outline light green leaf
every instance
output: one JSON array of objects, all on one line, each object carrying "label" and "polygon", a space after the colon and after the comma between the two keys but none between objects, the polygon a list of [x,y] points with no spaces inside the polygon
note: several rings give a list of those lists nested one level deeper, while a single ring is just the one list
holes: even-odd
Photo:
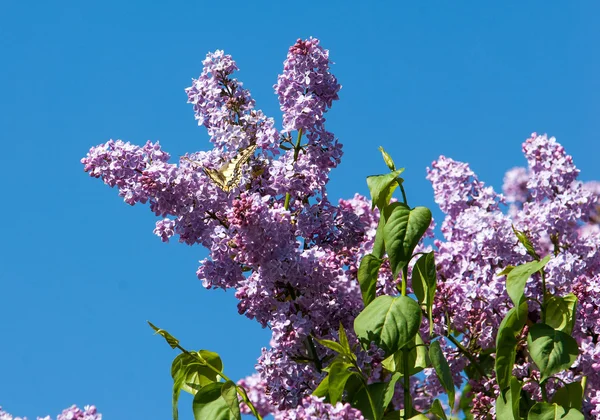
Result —
[{"label": "light green leaf", "polygon": [[322,380],[312,394],[318,397],[324,397],[328,395],[329,393],[329,374],[322,379]]},{"label": "light green leaf", "polygon": [[423,255],[417,260],[412,272],[412,285],[413,291],[419,302],[420,303],[425,305],[429,320],[430,334],[431,335],[433,331],[433,321],[432,312],[433,302],[436,290],[437,281],[436,272],[436,268],[434,256],[434,251]]},{"label": "light green leaf", "polygon": [[231,417],[237,419],[241,419],[241,415],[239,405],[239,401],[237,393],[237,388],[235,384],[231,381],[226,381],[221,389],[221,396],[228,406],[230,411]]},{"label": "light green leaf", "polygon": [[343,346],[339,343],[332,340],[324,339],[314,339],[320,344],[340,354],[345,354],[345,350]]},{"label": "light green leaf", "polygon": [[160,329],[153,324],[149,321],[146,321],[155,332],[163,337],[172,348],[176,348],[179,344],[179,340],[170,334],[165,330]]},{"label": "light green leaf", "polygon": [[517,338],[524,326],[527,318],[528,309],[527,302],[525,301],[518,307],[513,307],[506,315],[499,327],[496,342],[496,355],[495,368],[497,380],[501,390],[505,389],[509,386],[516,355]]},{"label": "light green leaf", "polygon": [[376,232],[372,254],[376,257],[382,259],[385,253],[384,233],[385,219],[383,213],[381,211]]},{"label": "light green leaf", "polygon": [[501,392],[496,401],[496,414],[498,419],[515,420],[520,420],[519,409],[520,396],[522,384],[519,380],[514,377],[510,377],[510,386]]},{"label": "light green leaf", "polygon": [[410,341],[417,334],[421,321],[421,309],[415,301],[405,296],[392,297],[388,295],[384,295],[377,298],[358,315],[354,322],[355,332],[364,348],[368,348],[372,341],[389,355],[394,353]]},{"label": "light green leaf", "polygon": [[200,350],[199,352],[181,353],[173,360],[171,368],[171,375],[175,381],[176,375],[182,370],[185,374],[184,381],[181,389],[186,392],[193,394],[197,393],[197,389],[191,386],[198,385],[200,387],[219,380],[219,375],[212,369],[207,366],[209,364],[215,369],[220,372],[224,369],[219,354],[205,350]]},{"label": "light green leaf", "polygon": [[215,382],[204,387],[199,390],[194,397],[193,404],[193,411],[195,420],[205,420],[209,419],[214,420],[240,420],[242,416],[233,413],[229,404],[222,396],[222,389],[225,383],[219,382]]},{"label": "light green leaf", "polygon": [[578,345],[574,338],[563,332],[555,329],[545,324],[540,323],[531,325],[527,339],[528,347],[530,355],[540,371],[542,382],[552,375],[572,366],[578,356],[579,350]]},{"label": "light green leaf", "polygon": [[363,300],[365,307],[368,306],[371,301],[375,299],[376,295],[376,289],[379,270],[383,261],[371,254],[366,254],[361,260],[357,275],[361,290]]},{"label": "light green leaf", "polygon": [[386,387],[384,394],[383,405],[383,410],[385,410],[391,401],[394,395],[395,391],[395,386],[398,380],[402,377],[401,373],[397,372],[395,372],[391,377],[389,382],[387,382]]},{"label": "light green leaf", "polygon": [[393,191],[397,188],[398,184],[396,180],[400,174],[404,171],[404,167],[387,174],[381,175],[368,176],[367,179],[368,189],[369,187],[372,203],[372,210],[376,206],[381,210],[387,206],[393,194]]},{"label": "light green leaf", "polygon": [[354,373],[349,370],[354,365],[341,361],[335,361],[329,367],[329,387],[328,392],[330,403],[334,405],[339,401],[340,401],[347,381]]},{"label": "light green leaf", "polygon": [[429,351],[429,355],[430,359],[440,383],[448,395],[448,401],[451,408],[454,409],[455,392],[455,388],[450,367],[442,351],[439,341],[435,341],[430,344]]},{"label": "light green leaf", "polygon": [[386,207],[384,213],[385,221],[385,225],[383,229],[385,246],[390,260],[390,265],[395,279],[403,267],[408,264],[414,249],[429,226],[431,221],[431,214],[430,210],[424,207],[418,207],[411,209],[403,203],[396,202]]},{"label": "light green leaf", "polygon": [[[417,333],[413,341],[409,342],[405,347],[410,347],[409,356],[409,377],[421,371],[428,366],[428,357],[427,350],[419,333]],[[382,364],[384,368],[391,372],[397,372],[404,373],[404,366],[403,362],[404,352],[404,348],[397,351],[382,361]]]},{"label": "light green leaf", "polygon": [[348,340],[347,335],[344,328],[342,323],[340,322],[338,333],[339,339],[339,341],[342,346],[347,354],[353,354],[353,353]]},{"label": "light green leaf", "polygon": [[566,409],[556,404],[551,404],[543,402],[537,402],[530,410],[528,414],[527,420],[584,420],[584,417],[582,413],[575,409],[566,410]]},{"label": "light green leaf", "polygon": [[571,334],[576,318],[577,298],[574,294],[570,293],[562,297],[556,296],[552,296],[546,303],[545,311],[546,315],[545,323],[556,329],[564,332],[567,334]]},{"label": "light green leaf", "polygon": [[513,224],[512,228],[519,241],[525,248],[530,256],[539,261],[540,259],[539,255],[537,254],[533,245],[528,237],[524,231],[520,231],[516,229]]},{"label": "light green leaf", "polygon": [[527,281],[531,275],[541,270],[546,264],[550,260],[550,256],[546,256],[542,261],[534,261],[522,264],[514,268],[508,273],[506,283],[507,291],[515,306],[519,305],[524,297],[524,289]]}]

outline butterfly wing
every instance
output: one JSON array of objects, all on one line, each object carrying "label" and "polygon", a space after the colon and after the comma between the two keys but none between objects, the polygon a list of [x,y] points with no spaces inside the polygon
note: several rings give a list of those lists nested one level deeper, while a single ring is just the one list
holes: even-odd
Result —
[{"label": "butterfly wing", "polygon": [[225,192],[229,192],[238,185],[241,179],[243,166],[253,155],[257,147],[255,144],[244,149],[240,150],[238,154],[230,161],[224,164],[219,170],[215,170],[204,167],[204,171],[211,180],[220,188]]}]

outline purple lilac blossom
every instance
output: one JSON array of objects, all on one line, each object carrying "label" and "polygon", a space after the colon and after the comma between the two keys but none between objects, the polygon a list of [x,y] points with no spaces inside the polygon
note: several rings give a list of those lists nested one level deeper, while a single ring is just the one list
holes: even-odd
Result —
[{"label": "purple lilac blossom", "polygon": [[[88,405],[84,406],[83,410],[74,405],[64,410],[56,418],[56,420],[102,420],[102,414],[98,413],[96,407],[92,405]],[[27,417],[14,417],[10,414],[2,410],[0,406],[0,420],[27,420]],[[37,417],[37,420],[53,420],[49,415],[45,417]]]},{"label": "purple lilac blossom", "polygon": [[334,405],[323,402],[323,399],[313,396],[309,396],[304,398],[299,406],[293,409],[275,413],[275,420],[365,420],[360,411],[350,406],[350,404],[344,404],[340,402]]}]

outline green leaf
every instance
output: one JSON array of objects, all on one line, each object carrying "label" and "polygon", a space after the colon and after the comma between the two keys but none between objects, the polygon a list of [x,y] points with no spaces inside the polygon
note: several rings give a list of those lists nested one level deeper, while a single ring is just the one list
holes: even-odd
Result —
[{"label": "green leaf", "polygon": [[328,395],[329,393],[329,374],[322,379],[322,380],[315,390],[313,391],[312,395],[314,395],[318,397],[324,397]]},{"label": "green leaf", "polygon": [[385,253],[384,233],[385,219],[382,212],[381,212],[376,233],[372,254],[376,257],[382,259]]},{"label": "green leaf", "polygon": [[395,165],[392,158],[391,157],[383,148],[381,145],[379,148],[380,153],[381,152],[385,163],[391,171],[395,171],[396,170]]},{"label": "green leaf", "polygon": [[437,280],[436,275],[436,268],[434,256],[434,252],[432,250],[430,253],[424,254],[417,260],[412,272],[412,285],[413,291],[419,302],[420,303],[425,305],[428,316],[430,329],[430,336],[433,332],[433,322],[432,311],[434,296],[435,296]]},{"label": "green leaf", "polygon": [[452,410],[454,408],[455,392],[455,388],[450,367],[441,349],[439,341],[435,341],[430,344],[429,351],[429,355],[430,359],[440,383],[448,395],[448,402]]},{"label": "green leaf", "polygon": [[367,179],[368,189],[369,187],[372,203],[372,210],[376,205],[381,210],[387,206],[393,194],[393,192],[398,185],[396,178],[404,171],[404,167],[400,169],[393,171],[387,174],[381,175],[368,176]]},{"label": "green leaf", "polygon": [[384,240],[394,278],[396,278],[403,267],[408,264],[414,249],[429,226],[431,221],[431,214],[430,210],[424,207],[418,207],[411,209],[403,203],[395,202],[385,208],[384,213],[385,218],[384,235]]},{"label": "green leaf", "polygon": [[510,386],[501,392],[496,401],[496,414],[498,419],[515,420],[520,420],[521,418],[519,412],[520,393],[522,388],[522,383],[514,377],[510,377]]},{"label": "green leaf", "polygon": [[320,344],[340,354],[345,354],[345,350],[343,346],[339,343],[332,340],[324,339],[314,339]]},{"label": "green leaf", "polygon": [[231,381],[226,381],[221,389],[221,396],[228,406],[230,411],[231,417],[237,419],[241,419],[241,415],[239,405],[239,401],[237,393],[237,388],[235,384]]},{"label": "green leaf", "polygon": [[577,298],[574,294],[570,293],[561,297],[557,296],[553,296],[546,302],[545,311],[546,316],[545,323],[556,329],[564,332],[567,334],[571,334],[576,318]]},{"label": "green leaf", "polygon": [[527,236],[525,232],[517,230],[513,224],[512,228],[519,241],[526,249],[528,254],[536,260],[540,260],[539,256],[536,252],[534,247],[530,240]]},{"label": "green leaf", "polygon": [[510,273],[515,267],[516,266],[509,265],[505,267],[501,272],[496,275],[499,277],[504,276]]},{"label": "green leaf", "polygon": [[[382,418],[384,406],[383,407],[384,398],[387,388],[387,383],[380,382],[369,384],[365,389],[364,385],[355,395],[351,405],[356,408],[359,409],[365,418],[371,420],[378,420]],[[368,400],[372,400],[376,411],[374,413]],[[368,391],[370,398],[366,395]]]},{"label": "green leaf", "polygon": [[395,372],[391,377],[389,382],[387,382],[386,387],[384,394],[383,405],[383,410],[385,410],[391,401],[394,395],[395,391],[395,387],[397,382],[402,376],[402,374],[398,372]]},{"label": "green leaf", "polygon": [[581,382],[573,382],[566,385],[558,390],[554,395],[551,402],[559,405],[567,409],[573,408],[579,410],[582,408],[583,396],[583,390]]},{"label": "green leaf", "polygon": [[219,372],[223,371],[223,364],[218,354],[207,350],[200,350],[199,352],[181,353],[173,360],[171,368],[171,375],[175,381],[176,374],[182,371],[184,372],[184,382],[181,389],[192,394],[196,393],[196,388],[192,388],[189,384],[198,385],[201,387],[219,380],[219,376],[214,370],[207,366],[209,364]]},{"label": "green leaf", "polygon": [[215,382],[200,389],[196,394],[193,401],[193,411],[195,420],[205,420],[209,419],[214,420],[240,420],[242,416],[234,414],[229,404],[222,395],[222,390],[225,384],[221,382]]},{"label": "green leaf", "polygon": [[[421,371],[428,366],[428,355],[422,339],[419,333],[417,333],[413,341],[409,342],[405,347],[409,347],[410,349],[408,356],[409,368],[409,377]],[[404,352],[404,347],[383,360],[382,364],[384,368],[391,372],[399,372],[404,374],[404,366],[403,362]]]},{"label": "green leaf", "polygon": [[172,414],[174,420],[178,420],[178,401],[180,394],[181,389],[185,379],[185,371],[182,370],[177,372],[175,376],[173,377],[174,381],[172,393]]},{"label": "green leaf", "polygon": [[550,256],[546,256],[542,261],[534,261],[522,264],[516,267],[509,272],[507,276],[506,285],[507,291],[511,299],[515,306],[519,305],[524,297],[524,289],[527,281],[531,275],[541,270],[546,264],[550,260]]},{"label": "green leaf", "polygon": [[[398,410],[394,410],[385,414],[382,420],[401,420],[403,419],[402,415],[402,411]],[[428,420],[430,419],[425,418]]]},{"label": "green leaf", "polygon": [[347,335],[343,326],[342,322],[340,320],[340,323],[338,333],[339,341],[342,346],[345,350],[347,354],[353,354],[353,353],[348,340]]},{"label": "green leaf", "polygon": [[556,404],[551,404],[543,402],[537,402],[530,410],[528,414],[527,420],[584,420],[584,417],[582,413],[575,409],[566,410],[566,409]]},{"label": "green leaf", "polygon": [[383,261],[372,254],[366,254],[361,260],[357,275],[361,290],[363,300],[365,307],[369,305],[369,303],[375,299],[376,295],[376,289],[379,270]]},{"label": "green leaf", "polygon": [[164,337],[167,342],[172,348],[176,348],[179,344],[179,340],[174,337],[165,330],[160,329],[154,325],[149,321],[147,321],[147,322],[154,331],[158,334]]},{"label": "green leaf", "polygon": [[389,355],[394,353],[410,341],[417,334],[421,321],[421,310],[418,304],[410,298],[405,296],[392,297],[388,295],[384,295],[377,298],[358,315],[354,322],[354,328],[357,336],[364,348],[368,348],[372,341]]},{"label": "green leaf", "polygon": [[496,342],[496,355],[495,368],[497,380],[501,390],[505,389],[509,386],[516,355],[517,338],[524,326],[527,318],[528,309],[527,302],[525,301],[520,305],[509,310],[499,327]]},{"label": "green leaf", "polygon": [[438,399],[435,399],[429,411],[430,413],[435,415],[439,418],[443,420],[447,420],[447,417],[441,403]]},{"label": "green leaf", "polygon": [[340,401],[347,381],[355,372],[348,370],[353,367],[353,365],[342,361],[334,361],[329,367],[329,385],[328,394],[330,403],[334,405],[339,401]]},{"label": "green leaf", "polygon": [[578,345],[574,338],[564,332],[557,330],[546,324],[535,324],[530,327],[527,342],[530,355],[540,371],[542,383],[552,375],[572,366],[578,356],[579,350]]},{"label": "green leaf", "polygon": [[411,419],[408,420],[429,420],[428,417],[421,413],[418,414],[414,416],[409,418]]}]

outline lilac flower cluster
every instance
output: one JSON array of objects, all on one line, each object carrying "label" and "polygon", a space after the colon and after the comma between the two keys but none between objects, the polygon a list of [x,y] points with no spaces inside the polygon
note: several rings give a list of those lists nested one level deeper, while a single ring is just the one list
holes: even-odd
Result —
[{"label": "lilac flower cluster", "polygon": [[[86,405],[83,410],[74,405],[64,410],[61,414],[56,417],[56,420],[102,420],[102,414],[98,413],[96,407],[92,405]],[[15,417],[8,413],[2,410],[2,407],[0,407],[0,420],[27,420],[27,418]],[[45,417],[37,417],[37,420],[51,420],[50,415]]]},{"label": "lilac flower cluster", "polygon": [[[181,242],[206,246],[210,256],[201,262],[197,275],[206,288],[235,289],[239,312],[271,329],[270,348],[263,348],[254,375],[240,381],[261,414],[274,413],[277,419],[360,419],[362,414],[346,405],[331,406],[310,395],[323,377],[331,351],[319,345],[313,337],[335,339],[341,322],[354,345],[351,325],[363,306],[356,276],[361,257],[372,250],[379,215],[361,195],[335,204],[328,200],[326,187],[331,169],[339,163],[343,150],[333,134],[324,129],[324,115],[338,97],[340,86],[329,70],[329,53],[313,39],[299,40],[291,47],[275,88],[283,113],[283,127],[279,133],[272,120],[256,109],[251,95],[233,75],[238,65],[220,50],[207,55],[202,73],[186,91],[199,124],[206,127],[215,149],[188,154],[174,165],[156,142],[141,147],[114,140],[93,148],[82,161],[86,172],[118,190],[128,204],[147,203],[159,219],[153,232],[165,242],[177,234]],[[445,335],[457,331],[462,347],[478,358],[494,348],[496,330],[510,306],[503,277],[497,275],[504,267],[532,260],[513,234],[513,225],[528,235],[540,255],[556,254],[547,267],[549,291],[561,295],[572,292],[579,298],[579,315],[574,334],[582,352],[575,365],[559,378],[569,383],[587,375],[591,390],[600,388],[600,243],[598,185],[577,183],[578,169],[555,139],[534,135],[522,146],[529,165],[506,173],[503,196],[481,182],[467,164],[441,156],[428,171],[437,203],[446,216],[441,225],[442,238],[433,241],[433,247],[420,244],[417,250],[426,252],[434,247],[439,279],[433,314],[434,331],[439,337],[457,384],[462,382],[467,359]],[[498,392],[493,376],[471,381],[475,418],[483,418],[494,411],[494,402]],[[415,407],[425,410],[443,389],[432,370],[426,368],[424,378],[412,377],[410,385]],[[256,147],[256,153],[238,167],[239,180],[225,192],[204,170],[220,170],[248,147]],[[374,347],[357,355],[360,364],[370,375],[369,382],[383,380],[382,351]],[[379,272],[377,294],[397,294],[396,282],[386,261]],[[518,358],[514,373],[520,378],[531,378],[530,363]],[[588,413],[600,412],[600,395],[587,395]],[[541,292],[534,281],[527,285],[527,294],[539,298]],[[393,398],[396,409],[402,407],[401,390]],[[421,327],[425,333],[430,328],[426,319]],[[433,221],[426,236],[433,237]],[[528,391],[538,392],[531,381]],[[540,310],[532,305],[533,316]]]},{"label": "lilac flower cluster", "polygon": [[[517,242],[511,226],[526,233],[540,255],[555,254],[546,268],[548,289],[559,296],[572,292],[579,298],[578,318],[574,335],[579,342],[581,354],[575,365],[559,377],[566,382],[578,381],[584,375],[588,375],[588,389],[600,388],[599,338],[600,263],[597,251],[600,246],[600,232],[590,222],[598,201],[597,191],[576,181],[578,172],[571,158],[555,140],[535,134],[523,144],[523,151],[529,164],[528,168],[515,168],[508,172],[504,181],[504,197],[481,183],[467,165],[442,157],[428,169],[428,179],[432,182],[437,202],[446,215],[441,230],[444,238],[435,241],[439,283],[436,299],[434,329],[437,334],[445,335],[450,328],[462,335],[462,346],[477,354],[494,347],[496,330],[511,305],[506,293],[504,277],[496,275],[507,265],[517,265],[531,260],[524,247]],[[472,382],[475,418],[483,418],[494,410],[493,404],[498,392],[492,377]],[[459,374],[468,360],[451,346],[445,346],[457,384],[462,380]],[[525,359],[517,360],[516,375],[521,378],[531,377],[532,366]],[[536,282],[530,281],[525,292],[541,301],[541,291]],[[540,392],[532,380],[527,386],[529,391]],[[508,211],[504,214],[501,205],[509,203]],[[434,383],[438,380],[431,375],[425,380]],[[539,313],[539,307],[529,310]],[[453,353],[458,360],[453,364]]]}]

